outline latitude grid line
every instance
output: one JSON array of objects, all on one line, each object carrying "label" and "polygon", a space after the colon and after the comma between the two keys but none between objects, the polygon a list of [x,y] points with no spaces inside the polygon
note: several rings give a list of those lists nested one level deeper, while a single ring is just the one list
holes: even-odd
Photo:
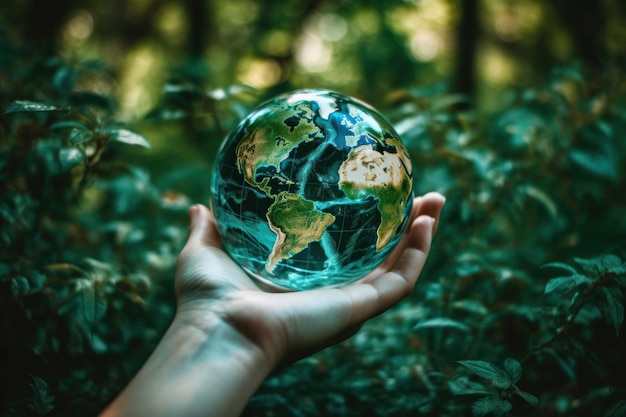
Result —
[{"label": "latitude grid line", "polygon": [[[245,176],[242,175],[242,180],[240,184],[240,191],[239,199],[243,202],[239,204],[239,213],[233,213],[241,220],[257,221],[258,217],[252,217],[244,215],[243,209],[244,191],[249,185],[245,182]],[[362,231],[365,229],[360,228],[349,229],[345,229],[346,215],[342,215],[341,228],[341,233],[337,233],[339,236],[337,247],[339,247],[342,243],[344,234],[358,231]],[[306,260],[299,260],[290,258],[290,265],[294,266],[299,265],[303,266],[308,270],[311,263],[320,264],[324,263],[319,261],[312,262],[310,259],[311,253],[308,251]],[[242,239],[242,245],[248,258],[250,258],[250,248],[246,244],[244,239]],[[223,164],[225,168],[230,168],[231,175],[235,174],[237,167],[229,164]],[[325,192],[325,188],[323,184],[318,185],[322,191],[322,200]],[[292,164],[290,175],[292,179],[295,168]],[[255,208],[256,212],[259,212],[258,200],[255,203]],[[364,230],[371,231],[376,230],[379,227],[372,227]]]}]

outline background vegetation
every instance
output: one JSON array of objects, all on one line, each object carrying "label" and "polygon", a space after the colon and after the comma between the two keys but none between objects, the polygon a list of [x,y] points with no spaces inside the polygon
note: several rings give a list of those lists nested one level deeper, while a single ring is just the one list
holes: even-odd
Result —
[{"label": "background vegetation", "polygon": [[257,103],[276,93],[299,87],[331,88],[364,99],[383,111],[396,126],[413,155],[417,192],[440,191],[449,199],[428,266],[412,296],[390,312],[370,322],[352,339],[300,362],[267,380],[243,414],[254,416],[618,416],[626,416],[625,349],[623,330],[626,277],[626,141],[624,69],[626,61],[626,5],[618,0],[584,1],[490,0],[291,1],[209,0],[55,1],[29,0],[0,3],[0,232],[1,415],[13,416],[94,415],[121,390],[152,350],[174,313],[172,285],[174,263],[186,236],[186,209],[192,202],[208,203],[211,162],[224,134]]}]

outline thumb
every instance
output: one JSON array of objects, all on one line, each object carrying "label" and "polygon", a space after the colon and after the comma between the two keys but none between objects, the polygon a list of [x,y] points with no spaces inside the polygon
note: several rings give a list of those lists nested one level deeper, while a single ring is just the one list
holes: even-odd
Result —
[{"label": "thumb", "polygon": [[199,204],[197,204],[190,207],[189,211],[190,223],[190,229],[188,241],[188,244],[199,244],[205,246],[221,247],[221,241],[217,230],[215,218],[206,206]]}]

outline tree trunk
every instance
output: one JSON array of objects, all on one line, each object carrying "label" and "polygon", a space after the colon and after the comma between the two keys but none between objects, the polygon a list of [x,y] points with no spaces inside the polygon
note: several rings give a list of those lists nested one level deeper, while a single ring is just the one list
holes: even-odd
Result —
[{"label": "tree trunk", "polygon": [[454,81],[454,92],[466,95],[471,102],[475,93],[476,84],[475,80],[476,43],[478,32],[478,0],[461,0],[461,19],[458,26],[457,31],[456,72],[455,70],[456,77]]}]

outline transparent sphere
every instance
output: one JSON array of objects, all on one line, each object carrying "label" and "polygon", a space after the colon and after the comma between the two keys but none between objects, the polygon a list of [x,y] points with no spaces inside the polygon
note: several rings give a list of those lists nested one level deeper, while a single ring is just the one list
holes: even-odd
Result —
[{"label": "transparent sphere", "polygon": [[226,138],[217,156],[212,179],[212,207],[225,250],[251,276],[274,287],[291,290],[302,290],[339,285],[358,280],[372,271],[383,262],[400,240],[408,222],[412,206],[412,167],[407,151],[391,125],[373,108],[352,98],[327,90],[298,90],[275,98],[263,104],[246,117]]}]

